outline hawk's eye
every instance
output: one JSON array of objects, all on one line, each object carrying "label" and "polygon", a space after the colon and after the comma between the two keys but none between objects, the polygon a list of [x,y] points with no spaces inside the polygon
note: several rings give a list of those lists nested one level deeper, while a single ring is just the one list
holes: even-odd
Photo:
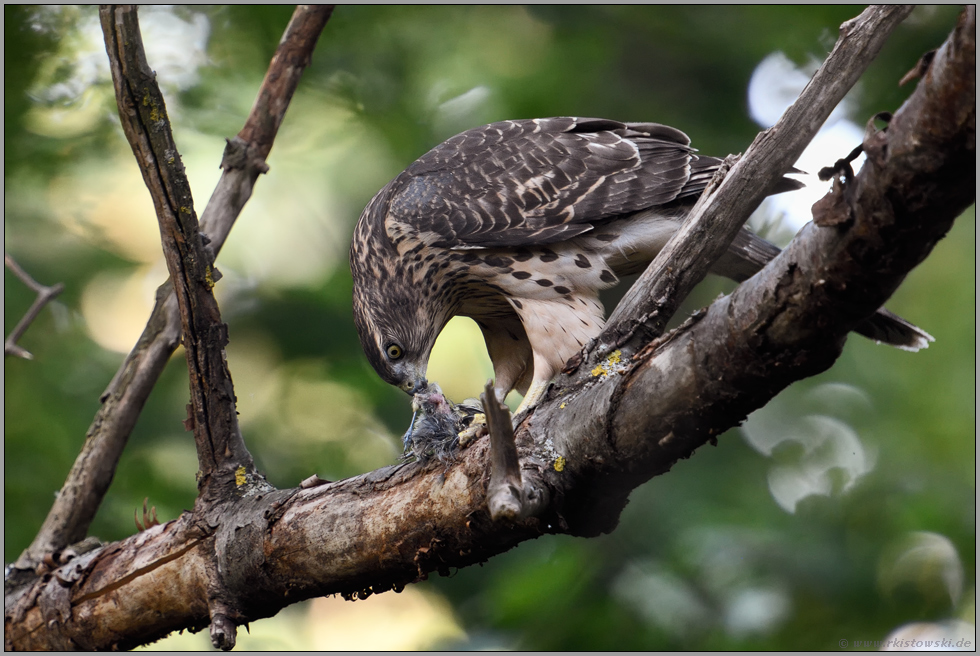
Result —
[{"label": "hawk's eye", "polygon": [[392,343],[385,347],[385,351],[388,359],[392,361],[396,361],[401,358],[404,354],[402,347],[397,344]]}]

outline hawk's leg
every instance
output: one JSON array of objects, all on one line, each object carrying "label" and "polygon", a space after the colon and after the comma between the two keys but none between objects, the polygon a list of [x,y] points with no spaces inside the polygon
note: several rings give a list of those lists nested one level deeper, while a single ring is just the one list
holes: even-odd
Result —
[{"label": "hawk's leg", "polygon": [[535,350],[533,358],[534,366],[534,376],[526,394],[513,415],[518,416],[536,406],[543,396],[552,378],[556,375],[561,364],[556,365],[554,360],[546,354],[542,354]]},{"label": "hawk's leg", "polygon": [[[515,417],[519,416],[523,411],[533,408],[538,402],[546,391],[551,379],[549,378],[542,380],[533,380],[526,394],[513,415]],[[471,442],[489,433],[485,415],[483,413],[475,415],[469,427],[458,434],[460,447],[465,447]],[[494,388],[499,399],[503,402],[500,389]]]},{"label": "hawk's leg", "polygon": [[549,384],[568,360],[592,338],[601,331],[603,323],[602,306],[596,297],[590,294],[579,293],[565,295],[556,300],[544,301],[524,298],[518,311],[524,326],[532,353],[533,377],[524,398],[516,411],[515,416],[534,407],[542,398]]},{"label": "hawk's leg", "polygon": [[[533,373],[531,347],[519,318],[516,314],[475,319],[484,336],[488,352],[494,367],[494,391],[501,404],[512,389],[516,389],[520,392],[526,390]],[[459,433],[459,446],[464,447],[488,432],[485,416],[477,413],[469,427]]]},{"label": "hawk's leg", "polygon": [[493,364],[495,393],[499,401],[503,402],[508,393],[515,388],[523,394],[527,388],[533,375],[532,356],[532,349],[520,319],[516,313],[507,316],[485,317],[476,320],[484,336],[488,353]]},{"label": "hawk's leg", "polygon": [[534,407],[542,397],[548,386],[550,379],[545,380],[534,380],[529,388],[527,393],[519,405],[515,413],[515,417],[524,411]]}]

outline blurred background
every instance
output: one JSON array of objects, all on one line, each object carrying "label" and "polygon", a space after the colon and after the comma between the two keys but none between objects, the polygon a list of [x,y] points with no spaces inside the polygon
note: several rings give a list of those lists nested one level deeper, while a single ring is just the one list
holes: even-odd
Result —
[{"label": "blurred background", "polygon": [[[596,539],[542,536],[484,564],[352,604],[333,597],[295,605],[238,637],[243,649],[837,649],[843,640],[881,640],[894,633],[975,639],[975,221],[972,207],[887,305],[937,338],[928,350],[913,355],[853,336],[831,370],[790,387],[740,427],[635,491],[616,531]],[[835,42],[840,23],[860,13],[856,7],[421,7],[341,6],[328,23],[256,188],[217,262],[224,277],[215,289],[231,337],[228,353],[245,439],[263,473],[278,487],[292,487],[314,472],[331,481],[394,463],[411,416],[408,398],[379,380],[362,357],[352,320],[347,252],[354,222],[371,196],[417,157],[459,131],[501,119],[572,115],[667,123],[687,132],[701,152],[718,156],[744,151],[759,130],[775,121]],[[5,250],[42,284],[65,283],[66,289],[20,340],[36,360],[4,360],[4,559],[10,563],[31,542],[77,454],[105,387],[146,323],[155,289],[166,277],[152,204],[119,126],[96,8],[5,6]],[[145,7],[139,11],[149,62],[158,75],[200,214],[217,180],[224,140],[240,130],[292,7]],[[133,512],[147,496],[164,522],[193,506],[197,465],[193,440],[181,425],[189,395],[183,352],[178,350],[146,405],[91,532],[107,542],[134,533]],[[939,46],[955,22],[955,7],[919,7],[899,29],[798,166],[813,173],[858,145],[866,120],[877,111],[895,111],[912,89],[896,84],[925,51]],[[428,374],[455,400],[474,395],[492,373],[479,331],[470,320],[455,319],[438,341]],[[751,224],[782,246],[809,217],[809,207],[828,187],[809,177],[809,189],[769,200]],[[4,331],[8,334],[34,298],[8,271],[4,274]],[[709,278],[684,305],[683,317],[733,285]],[[207,649],[204,633],[172,636],[154,648]]]}]

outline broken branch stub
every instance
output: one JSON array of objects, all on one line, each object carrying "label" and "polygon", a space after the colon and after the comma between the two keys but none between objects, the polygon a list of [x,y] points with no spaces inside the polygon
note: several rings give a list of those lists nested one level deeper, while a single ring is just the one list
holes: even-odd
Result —
[{"label": "broken branch stub", "polygon": [[491,474],[487,492],[487,504],[493,521],[506,520],[513,521],[540,513],[547,506],[549,497],[543,485],[533,480],[531,476],[523,476],[509,409],[496,398],[492,380],[487,382],[485,389],[481,396],[490,436]]}]

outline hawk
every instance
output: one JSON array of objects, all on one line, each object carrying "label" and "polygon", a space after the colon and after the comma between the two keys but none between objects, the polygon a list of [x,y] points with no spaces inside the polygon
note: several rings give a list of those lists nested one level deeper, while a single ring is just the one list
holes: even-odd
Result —
[{"label": "hawk", "polygon": [[[696,154],[684,132],[664,125],[589,118],[560,117],[499,122],[459,133],[426,153],[377,193],[363,211],[356,226],[350,251],[354,318],[364,353],[382,379],[413,395],[425,390],[428,357],[440,331],[454,315],[470,316],[481,329],[494,370],[496,395],[501,399],[513,388],[526,395],[519,410],[532,406],[565,362],[601,331],[605,316],[598,292],[617,283],[620,276],[641,272],[675,233],[722,160]],[[711,271],[739,281],[746,280],[780,252],[778,248],[744,229]],[[932,337],[883,308],[855,329],[870,338],[910,350],[925,347]],[[800,188],[800,182],[784,178],[772,193]]]}]

